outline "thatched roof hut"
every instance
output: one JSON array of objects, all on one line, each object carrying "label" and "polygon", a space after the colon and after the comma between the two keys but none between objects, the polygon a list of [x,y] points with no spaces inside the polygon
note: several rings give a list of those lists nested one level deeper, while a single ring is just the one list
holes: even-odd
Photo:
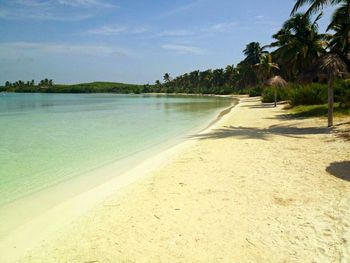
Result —
[{"label": "thatched roof hut", "polygon": [[275,87],[274,94],[274,105],[276,108],[277,104],[277,88],[281,88],[286,87],[288,83],[282,77],[278,75],[275,76],[267,80],[266,84],[270,86],[271,86]]},{"label": "thatched roof hut", "polygon": [[281,76],[277,75],[278,76],[275,76],[267,80],[266,83],[267,85],[277,87],[283,87],[287,86],[288,82],[284,80]]}]

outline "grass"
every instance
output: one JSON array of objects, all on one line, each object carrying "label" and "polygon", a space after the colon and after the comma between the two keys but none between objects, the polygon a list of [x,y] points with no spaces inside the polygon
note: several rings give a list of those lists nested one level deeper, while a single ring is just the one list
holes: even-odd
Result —
[{"label": "grass", "polygon": [[[301,105],[291,108],[290,111],[291,115],[295,117],[327,117],[328,112],[327,105],[328,104],[324,104],[320,105]],[[339,107],[339,103],[335,103],[334,108],[334,116],[339,117],[350,116],[350,108],[345,108]]]}]

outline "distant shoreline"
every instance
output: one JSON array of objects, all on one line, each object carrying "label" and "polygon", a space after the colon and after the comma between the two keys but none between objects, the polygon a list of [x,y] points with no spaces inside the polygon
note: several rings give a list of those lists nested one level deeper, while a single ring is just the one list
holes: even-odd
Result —
[{"label": "distant shoreline", "polygon": [[52,84],[48,85],[38,84],[37,85],[23,82],[10,83],[6,86],[0,86],[0,92],[30,93],[66,93],[71,94],[79,93],[77,94],[101,93],[124,94],[170,94],[181,95],[179,94],[194,95],[201,94],[205,95],[209,95],[213,94],[218,95],[229,95],[233,92],[229,92],[225,91],[223,92],[199,93],[193,93],[175,92],[177,91],[169,88],[169,92],[160,91],[155,84],[133,84],[114,82],[93,82],[89,83],[67,84]]}]

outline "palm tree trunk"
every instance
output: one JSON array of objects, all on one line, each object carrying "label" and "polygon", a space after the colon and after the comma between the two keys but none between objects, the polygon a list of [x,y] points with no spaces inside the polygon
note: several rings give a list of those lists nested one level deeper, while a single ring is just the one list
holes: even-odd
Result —
[{"label": "palm tree trunk", "polygon": [[329,77],[328,84],[328,127],[332,127],[333,125],[333,116],[334,98],[334,78],[335,78],[333,74],[332,73]]},{"label": "palm tree trunk", "polygon": [[275,86],[274,91],[274,107],[278,106],[277,105],[277,89]]}]

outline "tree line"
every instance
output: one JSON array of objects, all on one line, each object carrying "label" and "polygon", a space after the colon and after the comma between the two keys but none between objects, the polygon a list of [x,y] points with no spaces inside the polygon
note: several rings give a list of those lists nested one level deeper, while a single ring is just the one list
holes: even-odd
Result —
[{"label": "tree line", "polygon": [[12,83],[8,81],[5,82],[5,90],[11,90],[11,88],[15,89],[16,90],[28,88],[39,87],[40,88],[48,87],[52,87],[54,84],[52,79],[47,79],[47,78],[42,80],[36,85],[34,80],[29,81],[25,81],[19,80],[15,82]]}]

